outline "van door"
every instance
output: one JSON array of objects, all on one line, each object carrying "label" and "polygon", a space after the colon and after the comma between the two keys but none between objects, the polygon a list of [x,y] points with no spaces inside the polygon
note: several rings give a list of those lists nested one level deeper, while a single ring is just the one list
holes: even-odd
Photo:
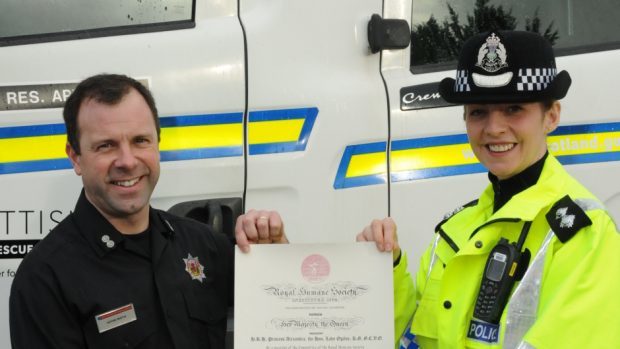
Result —
[{"label": "van door", "polygon": [[[333,1],[299,1],[245,0],[240,3],[240,17],[247,35],[248,77],[248,106],[249,110],[246,208],[275,208],[283,215],[290,240],[296,242],[354,242],[355,236],[371,218],[387,215],[386,152],[387,128],[387,100],[380,72],[380,57],[369,52],[366,30],[370,16],[381,11],[381,0]],[[370,151],[371,155],[366,157],[358,155]],[[354,145],[369,144],[361,148]]]},{"label": "van door", "polygon": [[0,5],[0,186],[0,297],[3,301],[0,307],[0,347],[9,348],[7,301],[12,279],[24,253],[72,211],[82,187],[81,180],[73,172],[64,152],[65,142],[62,108],[64,101],[78,82],[89,76],[103,72],[125,74],[141,80],[150,87],[154,95],[162,122],[161,159],[161,177],[151,200],[154,207],[166,209],[180,202],[216,198],[242,198],[244,183],[243,118],[245,107],[244,48],[242,31],[237,15],[237,1],[147,0],[134,1],[112,0],[93,1],[65,0],[42,2],[35,0],[7,0]]},{"label": "van door", "polygon": [[442,2],[430,0],[397,1],[385,0],[383,17],[408,20],[412,31],[411,47],[406,50],[383,50],[381,70],[389,93],[391,134],[390,147],[390,213],[399,225],[399,238],[404,248],[409,251],[410,270],[415,271],[421,254],[433,238],[434,227],[446,213],[477,198],[488,183],[486,171],[473,156],[465,132],[462,106],[450,106],[438,95],[437,84],[445,77],[454,77],[460,44],[472,34],[496,28],[538,31],[552,41],[556,52],[558,70],[568,70],[574,82],[566,98],[562,100],[562,117],[559,128],[548,139],[550,152],[556,156],[576,178],[602,200],[617,222],[620,218],[620,189],[615,178],[620,171],[620,147],[619,140],[620,116],[616,103],[615,82],[620,75],[620,24],[616,19],[620,14],[620,7],[616,0],[603,0],[592,6],[585,2],[528,0],[519,3],[501,0]]}]

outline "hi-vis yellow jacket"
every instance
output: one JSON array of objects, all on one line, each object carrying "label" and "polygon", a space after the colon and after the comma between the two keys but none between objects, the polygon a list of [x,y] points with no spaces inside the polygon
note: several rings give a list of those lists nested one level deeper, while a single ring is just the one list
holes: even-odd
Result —
[{"label": "hi-vis yellow jacket", "polygon": [[[397,342],[411,319],[411,331],[422,349],[435,348],[455,349],[464,348],[620,348],[620,236],[614,223],[597,199],[565,171],[555,158],[549,154],[537,184],[516,195],[498,211],[493,213],[493,188],[488,186],[478,200],[458,211],[438,225],[435,243],[423,254],[415,285],[406,271],[406,258],[394,269],[396,338]],[[528,221],[532,222],[524,247],[530,250],[532,255],[526,274],[515,286],[498,326],[474,319],[473,312],[483,273],[489,253],[502,237],[516,243],[523,226]]]}]

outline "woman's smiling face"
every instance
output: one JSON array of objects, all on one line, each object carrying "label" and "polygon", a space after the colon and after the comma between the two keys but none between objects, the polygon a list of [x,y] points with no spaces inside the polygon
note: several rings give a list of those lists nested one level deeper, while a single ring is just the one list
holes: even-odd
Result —
[{"label": "woman's smiling face", "polygon": [[492,104],[466,104],[464,110],[464,116],[469,142],[476,157],[489,171],[500,179],[507,179],[521,172],[541,158],[547,150],[546,135],[556,129],[559,122],[561,108],[559,102],[554,101],[547,110],[542,102],[524,103]]}]

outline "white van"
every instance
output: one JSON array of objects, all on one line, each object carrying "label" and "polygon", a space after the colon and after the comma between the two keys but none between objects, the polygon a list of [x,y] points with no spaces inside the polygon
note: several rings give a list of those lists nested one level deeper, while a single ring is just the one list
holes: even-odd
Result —
[{"label": "white van", "polygon": [[616,221],[620,221],[620,112],[617,89],[620,71],[620,3],[616,0],[523,0],[518,2],[503,0],[137,0],[60,0],[48,3],[37,0],[5,0],[0,3],[0,294],[0,347],[9,347],[7,300],[13,275],[24,254],[72,210],[81,189],[81,180],[75,176],[64,153],[65,140],[61,106],[78,81],[101,72],[126,74],[144,81],[153,91],[162,120],[162,174],[151,204],[213,224],[224,234],[233,234],[234,218],[246,208],[272,208],[282,213],[290,239],[295,242],[349,242],[371,219],[390,215],[398,222],[400,242],[408,252],[411,271],[416,270],[421,251],[428,245],[443,214],[475,198],[487,183],[486,174],[467,146],[461,107],[449,105],[436,94],[438,81],[454,74],[455,57],[464,38],[482,30],[511,28],[539,31],[552,40],[558,56],[558,69],[570,71],[574,83],[563,104],[561,127],[549,138],[549,148],[572,173],[602,200]]}]

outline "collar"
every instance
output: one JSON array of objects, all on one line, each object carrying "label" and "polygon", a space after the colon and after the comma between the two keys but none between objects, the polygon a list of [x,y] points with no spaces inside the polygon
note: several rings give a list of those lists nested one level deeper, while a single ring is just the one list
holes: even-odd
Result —
[{"label": "collar", "polygon": [[154,267],[158,264],[165,249],[169,242],[173,240],[175,235],[175,231],[169,220],[165,218],[161,211],[156,210],[151,207],[149,213],[149,224],[151,228],[151,257]]},{"label": "collar", "polygon": [[[72,218],[79,231],[88,242],[95,252],[101,257],[118,248],[125,245],[126,237],[115,228],[88,200],[85,195],[83,188],[73,213]],[[174,237],[174,230],[168,221],[163,218],[157,211],[151,207],[149,211],[149,229],[151,229],[153,248],[157,248],[163,251],[164,242]]]},{"label": "collar", "polygon": [[494,193],[494,212],[498,211],[505,204],[515,195],[532,186],[537,182],[543,169],[543,166],[548,155],[547,151],[543,157],[518,174],[507,179],[501,180],[490,172],[488,174]]},{"label": "collar", "polygon": [[[532,185],[516,193],[500,208],[496,211],[493,211],[488,220],[511,218],[519,218],[524,221],[531,221],[543,210],[547,208],[560,198],[565,195],[562,191],[568,178],[564,169],[557,159],[552,154],[548,154],[541,163],[542,168],[537,181]],[[491,183],[485,190],[479,199],[479,206],[492,208],[494,202],[495,192]]]},{"label": "collar", "polygon": [[[478,200],[477,205],[467,208],[455,215],[444,223],[441,227],[445,236],[446,243],[438,245],[437,252],[438,256],[445,262],[455,255],[455,249],[448,243],[447,239],[462,252],[467,248],[478,253],[483,253],[492,246],[485,243],[484,248],[477,248],[473,246],[475,240],[471,234],[477,231],[480,227],[489,225],[492,230],[485,230],[486,233],[494,236],[498,239],[505,224],[513,224],[520,231],[524,221],[532,221],[542,213],[546,213],[555,202],[566,194],[565,189],[570,178],[559,162],[553,155],[549,154],[546,158],[539,178],[535,185],[529,187],[516,194],[497,211],[493,212],[494,192],[492,184],[488,185]],[[495,225],[494,222],[505,222],[501,225]]]}]

